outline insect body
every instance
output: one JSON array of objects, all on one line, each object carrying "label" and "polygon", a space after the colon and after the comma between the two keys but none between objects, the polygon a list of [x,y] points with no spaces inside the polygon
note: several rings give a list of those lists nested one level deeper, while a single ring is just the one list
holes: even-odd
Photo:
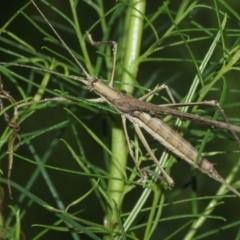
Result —
[{"label": "insect body", "polygon": [[[70,78],[81,82],[86,85],[88,90],[94,92],[101,97],[100,98],[99,103],[104,101],[114,108],[121,114],[123,121],[123,125],[130,153],[135,162],[136,161],[133,155],[127,133],[127,129],[125,123],[126,118],[133,123],[136,131],[140,139],[150,155],[161,171],[169,185],[173,186],[174,182],[170,176],[165,171],[159,163],[150,148],[140,129],[141,128],[145,129],[151,136],[179,157],[188,162],[188,163],[217,181],[225,185],[230,190],[240,197],[240,193],[227,183],[217,172],[209,161],[201,156],[197,162],[198,152],[192,145],[154,114],[170,115],[184,119],[192,120],[212,126],[214,126],[230,130],[233,134],[239,145],[240,145],[239,140],[234,132],[240,132],[240,127],[230,125],[229,122],[221,122],[215,121],[191,114],[181,112],[175,109],[164,106],[160,106],[145,102],[117,91],[112,88],[112,82],[114,78],[114,73],[116,57],[117,45],[116,43],[111,41],[106,43],[100,42],[95,43],[91,38],[91,35],[87,33],[91,43],[96,45],[107,44],[113,45],[113,66],[112,64],[113,71],[111,75],[110,84],[106,85],[97,78],[92,77],[78,61],[69,48],[49,22],[33,1],[32,2],[51,28],[56,35],[74,59],[83,72],[87,79],[86,81],[72,76]],[[63,75],[61,74],[46,70],[44,71],[58,75]],[[211,101],[210,105],[215,105]],[[34,70],[39,68],[33,67]],[[25,67],[24,65],[17,65]],[[138,166],[137,167],[140,172],[141,172]]]}]

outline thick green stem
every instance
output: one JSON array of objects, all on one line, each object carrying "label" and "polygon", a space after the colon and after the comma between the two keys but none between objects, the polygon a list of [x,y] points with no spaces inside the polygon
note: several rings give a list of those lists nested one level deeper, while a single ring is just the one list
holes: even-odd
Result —
[{"label": "thick green stem", "polygon": [[139,62],[138,59],[140,52],[140,48],[142,40],[143,22],[143,17],[145,12],[145,8],[146,2],[144,1],[140,1],[134,0],[132,1],[131,2],[131,7],[129,7],[127,14],[125,25],[126,33],[126,43],[125,56],[123,66],[123,72],[121,80],[122,83],[126,83],[128,85],[123,85],[124,90],[128,92],[128,93],[132,93],[134,88],[130,86],[134,81],[136,78],[138,67]]},{"label": "thick green stem", "polygon": [[[123,64],[119,64],[122,69],[118,69],[118,72],[123,72],[121,79],[121,82],[131,84],[136,77],[138,68],[138,60],[142,37],[143,22],[143,18],[145,11],[146,1],[131,0],[126,15],[124,38],[126,48],[124,51],[124,57]],[[110,168],[110,175],[111,177],[109,181],[109,193],[113,203],[111,208],[108,213],[105,219],[105,226],[111,231],[117,231],[119,228],[117,221],[117,214],[114,210],[114,201],[117,208],[121,210],[121,206],[123,197],[124,183],[123,181],[115,180],[117,178],[123,178],[122,170],[125,170],[127,162],[127,152],[128,152],[125,135],[119,119],[116,124],[114,124],[112,131],[112,154],[116,157],[119,164],[115,164],[116,160],[112,159],[112,164]],[[126,85],[123,85],[124,90],[126,90],[129,94],[133,91],[132,87],[126,87]],[[105,237],[106,240],[109,237]]]}]

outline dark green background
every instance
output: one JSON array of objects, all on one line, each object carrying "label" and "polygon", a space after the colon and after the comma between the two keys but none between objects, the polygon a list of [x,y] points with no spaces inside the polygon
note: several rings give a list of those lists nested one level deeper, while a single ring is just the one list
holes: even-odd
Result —
[{"label": "dark green background", "polygon": [[[151,75],[159,74],[148,86],[153,89],[156,84],[166,83],[175,92],[175,96],[179,101],[186,94],[196,71],[193,64],[188,62],[179,62],[164,61],[160,62],[149,62],[140,65],[137,80],[144,86]],[[190,174],[190,166],[184,162],[180,161],[172,167],[171,175],[176,183],[174,190],[182,192],[175,198],[171,198],[171,201],[180,200],[190,197],[192,176],[196,177],[197,193],[201,196],[214,194],[219,184],[207,177],[199,173]],[[56,187],[60,192],[66,205],[89,190],[91,186],[86,176],[73,175],[52,170],[48,170]],[[21,125],[21,133],[29,132],[56,124],[69,118],[60,103],[57,107],[37,111]],[[218,151],[229,151],[229,154],[218,155],[209,158],[212,163],[219,163],[216,167],[222,176],[226,176],[238,157],[238,154],[231,154],[230,150],[237,150],[236,144],[229,140],[216,139],[207,145],[203,152],[214,149]],[[102,139],[106,139],[106,143],[110,143],[110,128],[109,113],[102,110],[96,114],[71,106],[81,119]],[[45,210],[40,206],[33,204],[29,207],[27,215],[22,219],[22,229],[28,240],[37,234],[38,228],[29,227],[35,223],[50,224],[56,220],[54,214]],[[50,43],[43,42],[42,36],[24,17],[18,16],[7,29],[33,45],[37,51],[45,51],[39,48]],[[93,163],[102,168],[107,168],[101,160],[104,152],[80,126],[78,130],[79,137],[83,143],[87,156]],[[67,169],[78,169],[78,166],[63,143],[59,142],[48,164]],[[88,199],[83,201],[78,208],[74,207],[73,211],[79,209],[85,210],[80,214],[82,218],[102,223],[103,219],[103,213],[93,193]],[[50,132],[31,141],[40,157],[48,147],[52,138],[59,134],[58,138],[66,139],[74,147],[75,142],[71,142],[72,132],[67,127],[58,132]],[[193,12],[188,19],[179,24],[181,28],[187,28],[191,26],[190,21],[193,19],[207,28],[217,28],[216,16],[213,11],[202,10],[198,9],[198,12]],[[227,219],[227,223],[239,220],[239,199],[224,199],[225,204],[215,210],[214,215],[218,214]],[[24,186],[35,166],[19,159],[14,161],[12,180]],[[79,1],[78,6],[79,20],[83,31],[88,30],[98,19],[96,12],[83,1]],[[239,94],[231,92],[232,89],[239,89],[239,74],[236,70],[227,74],[228,90],[225,103],[226,107],[233,102],[240,102]],[[1,27],[26,1],[13,1],[9,0],[0,2],[0,15]],[[156,53],[155,57],[189,59],[189,54],[184,44],[174,47],[170,47]],[[162,239],[184,222],[180,220],[160,223],[153,239]],[[40,177],[33,187],[32,192],[55,207],[55,201]],[[189,44],[192,51],[197,59],[202,60],[213,39],[203,41]],[[182,204],[180,209],[177,204],[167,208],[162,217],[186,213],[187,215],[191,210],[188,203]],[[139,186],[128,195],[123,204],[124,209],[130,210],[142,190]],[[62,24],[66,24],[63,20],[47,7],[37,2],[41,9],[50,20]],[[158,28],[159,34],[163,34],[171,23],[167,15],[163,15],[155,23]],[[5,192],[4,215],[8,216],[9,212],[8,204],[15,205],[19,193],[13,189],[13,201],[8,200],[7,187],[3,185]],[[79,51],[78,43],[72,34],[60,31],[62,37],[73,50]],[[218,239],[232,239],[237,233],[238,227],[212,235]],[[143,34],[142,52],[154,41],[151,31],[147,29]],[[199,233],[205,230],[213,229],[224,226],[224,222],[219,220],[209,220]],[[52,1],[50,3],[70,15],[69,1]],[[163,2],[149,0],[147,4],[147,10],[146,15],[151,15]],[[5,90],[9,90],[17,101],[20,97],[14,85],[3,78]],[[70,235],[66,233],[51,232],[43,239],[70,239]],[[231,118],[239,118],[239,104],[236,108],[226,109],[226,114]],[[232,15],[227,24],[228,28],[239,29],[239,23]],[[17,153],[26,157],[31,157],[28,148],[23,145],[19,149]],[[101,27],[96,26],[92,33],[95,39],[102,39]],[[12,62],[14,58],[0,51],[0,61]],[[206,100],[214,99],[219,100],[220,95],[219,91],[213,91],[207,96]],[[224,40],[229,49],[238,38],[230,36]],[[30,16],[38,15],[34,6],[30,5],[25,12]],[[96,49],[89,45],[88,49],[91,53],[92,63],[97,58]],[[0,161],[5,177],[7,169],[7,156]],[[220,49],[216,48],[212,61],[218,61],[222,53]],[[179,8],[179,1],[171,1],[170,8],[173,12]],[[105,11],[114,6],[115,2],[106,0],[105,5]],[[111,40],[118,41],[119,33],[111,30]],[[29,69],[12,68],[28,77]],[[240,10],[239,3],[235,1],[230,1],[235,11]],[[196,140],[188,130],[185,135],[189,140],[195,139],[193,144],[196,144]],[[0,118],[0,130],[4,130],[6,123]],[[208,4],[212,7],[213,1],[199,1],[199,4]],[[20,210],[26,208],[27,200],[19,205]],[[149,138],[152,147],[157,148],[158,144]],[[55,84],[50,82],[49,87],[54,90]],[[135,89],[134,96],[140,96],[139,91]],[[9,47],[1,40],[1,47]],[[199,204],[204,208],[206,203],[203,201]],[[203,128],[194,123],[192,127]],[[221,88],[221,81],[215,88]],[[46,31],[51,32],[47,26],[45,26]],[[166,196],[170,195],[170,191],[166,191]],[[5,145],[1,151],[7,150]],[[176,35],[176,41],[181,39]],[[17,51],[13,46],[11,51]],[[62,52],[68,58],[69,54]],[[172,38],[169,42],[174,42],[174,38]],[[128,164],[132,166],[131,159]],[[184,187],[188,182],[190,186]],[[83,91],[81,86],[78,91]],[[223,8],[224,13],[227,10]],[[101,71],[100,75],[104,75]]]}]

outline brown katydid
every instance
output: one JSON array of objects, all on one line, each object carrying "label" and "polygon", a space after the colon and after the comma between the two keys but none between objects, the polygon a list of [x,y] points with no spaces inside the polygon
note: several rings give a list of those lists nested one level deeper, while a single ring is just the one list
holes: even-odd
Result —
[{"label": "brown katydid", "polygon": [[[204,158],[200,158],[196,163],[197,155],[197,151],[185,140],[178,134],[161,121],[155,114],[167,114],[181,118],[190,120],[194,120],[209,125],[224,128],[230,130],[239,144],[239,140],[234,132],[240,132],[240,127],[230,125],[228,121],[225,123],[207,119],[187,113],[183,113],[168,106],[158,106],[153,104],[147,103],[117,91],[112,88],[113,83],[116,60],[117,46],[116,42],[111,41],[107,42],[94,42],[91,37],[91,35],[87,33],[87,35],[91,43],[96,45],[107,44],[113,46],[113,60],[112,73],[109,85],[106,85],[97,78],[91,76],[85,69],[72,53],[68,47],[51,25],[33,1],[32,2],[46,21],[80,67],[87,79],[88,80],[83,80],[76,77],[69,77],[75,80],[79,81],[86,85],[88,90],[93,91],[100,96],[99,102],[106,102],[117,110],[121,115],[123,119],[125,133],[129,148],[130,153],[135,162],[136,162],[133,155],[127,133],[125,121],[126,118],[131,121],[134,125],[137,133],[144,145],[164,176],[169,185],[173,186],[174,183],[172,179],[158,163],[158,162],[148,145],[141,132],[140,127],[145,129],[149,134],[178,156],[185,160],[190,164],[194,166],[204,173],[225,185],[228,188],[240,197],[240,193],[224,181],[222,177],[218,174],[211,163]],[[216,102],[210,102],[206,103],[197,103],[200,104],[208,104],[218,106]],[[50,73],[60,75],[62,74],[48,71]],[[169,138],[175,139],[175,142],[169,141]],[[137,168],[140,170],[136,163]]]}]

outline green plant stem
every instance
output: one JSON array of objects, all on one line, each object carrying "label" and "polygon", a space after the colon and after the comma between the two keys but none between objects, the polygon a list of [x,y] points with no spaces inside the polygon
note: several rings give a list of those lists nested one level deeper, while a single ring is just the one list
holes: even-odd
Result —
[{"label": "green plant stem", "polygon": [[[162,192],[159,187],[160,186],[155,185],[154,188],[154,194],[153,203],[151,205],[151,210],[148,218],[147,225],[144,236],[144,238],[142,239],[146,240],[150,239],[153,232],[157,225],[156,224],[153,226],[154,221],[159,222],[157,221],[159,220],[155,219],[156,215],[156,211],[158,210],[158,205],[160,201],[164,198],[162,194],[161,194]],[[160,211],[161,213],[161,210]]]},{"label": "green plant stem", "polygon": [[128,10],[125,23],[126,35],[126,43],[125,56],[123,64],[123,72],[121,80],[122,83],[126,83],[128,85],[123,85],[124,90],[130,94],[132,94],[133,90],[133,86],[129,86],[134,83],[134,79],[136,79],[138,68],[139,63],[138,59],[140,52],[140,48],[142,40],[143,22],[143,18],[145,10],[146,1],[142,1],[132,0],[130,5],[131,5],[128,9]]},{"label": "green plant stem", "polygon": [[86,67],[90,74],[91,75],[93,76],[94,74],[92,66],[88,53],[86,46],[86,44],[83,37],[82,32],[81,34],[80,22],[78,18],[75,5],[75,1],[71,0],[69,0],[71,8],[72,14],[73,17],[75,30],[77,35],[77,39],[79,40],[80,49],[82,50],[85,61]]},{"label": "green plant stem", "polygon": [[[122,130],[121,121],[117,121],[117,123],[113,125],[112,132],[112,155],[117,157],[114,159],[112,159],[111,163],[110,172],[110,176],[111,176],[108,183],[108,191],[110,196],[109,198],[111,201],[111,209],[109,209],[106,217],[105,218],[105,225],[109,230],[113,230],[116,231],[120,228],[118,228],[117,219],[118,219],[117,214],[114,210],[114,203],[115,201],[115,206],[119,209],[121,209],[122,202],[122,198],[124,186],[124,175],[123,170],[124,172],[127,162],[127,153],[128,153],[125,140],[125,135],[123,131]],[[116,180],[117,177],[120,180]],[[107,239],[109,238],[104,238]]]},{"label": "green plant stem", "polygon": [[[146,2],[142,1],[132,0],[126,14],[125,29],[124,36],[126,44],[125,55],[123,62],[121,82],[131,84],[136,77],[138,68],[138,63],[137,59],[139,55],[142,37],[143,25],[143,16],[145,12],[145,8]],[[118,180],[114,180],[114,178],[118,177],[122,178],[122,173],[120,168],[112,161],[110,169],[109,191],[110,197],[113,201],[112,207],[108,213],[106,217],[105,226],[111,231],[118,231],[117,216],[114,212],[114,201],[116,204],[117,208],[121,210],[121,206],[123,197],[124,183]],[[123,170],[126,168],[127,160],[127,146],[124,132],[119,119],[116,124],[114,124],[112,131],[112,150],[113,156],[116,156]],[[129,93],[132,93],[133,89],[132,87],[124,85],[123,89]],[[104,238],[108,240],[108,237]]]}]

